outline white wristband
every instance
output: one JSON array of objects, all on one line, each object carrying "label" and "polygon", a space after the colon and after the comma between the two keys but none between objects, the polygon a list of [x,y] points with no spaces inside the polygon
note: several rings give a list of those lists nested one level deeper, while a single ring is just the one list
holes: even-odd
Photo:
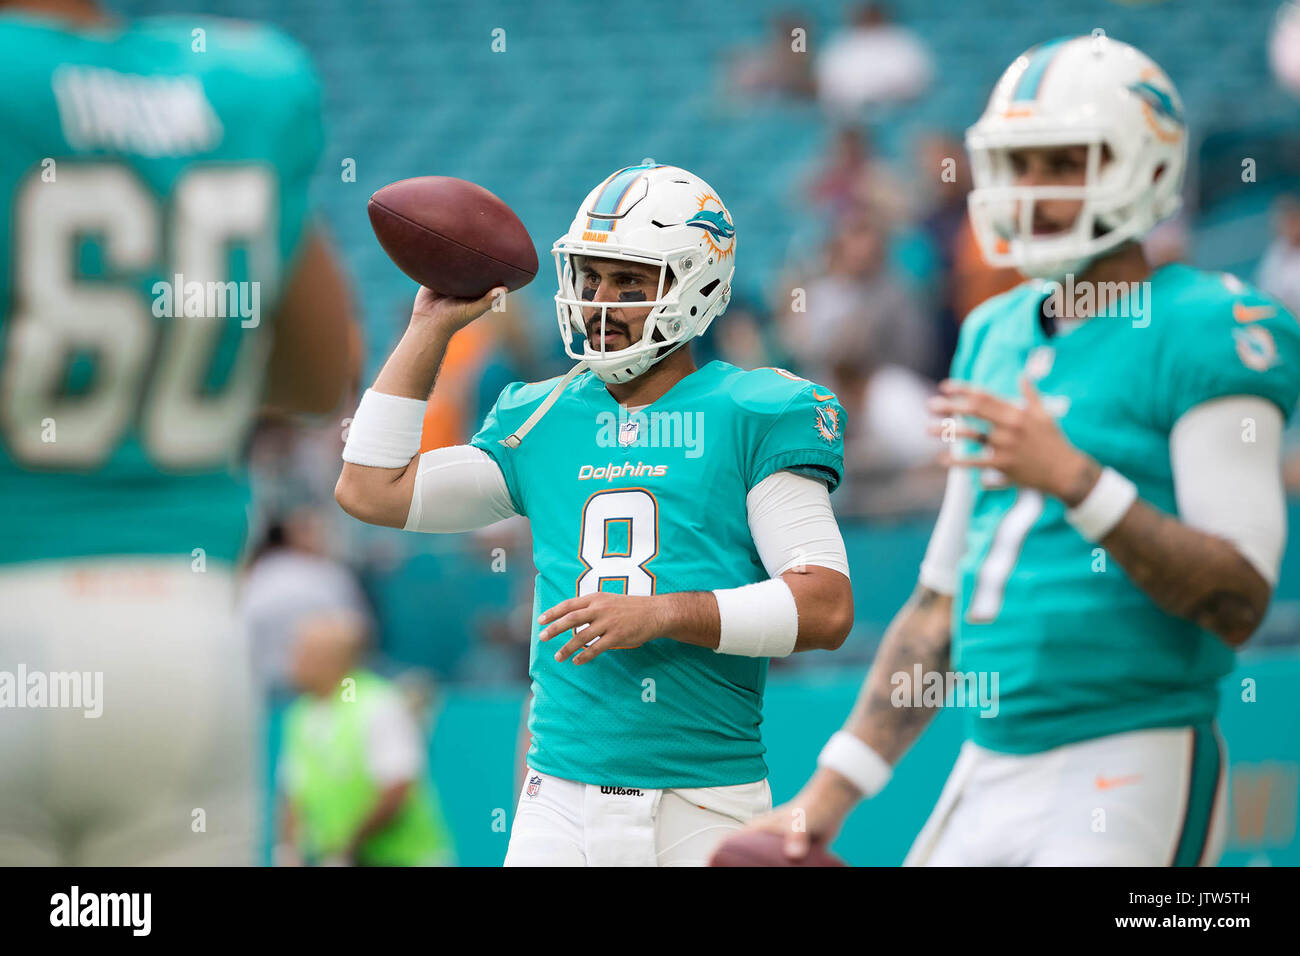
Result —
[{"label": "white wristband", "polygon": [[820,753],[817,762],[819,767],[833,770],[847,779],[867,798],[873,797],[888,783],[893,771],[889,763],[871,747],[854,734],[842,730],[834,733]]},{"label": "white wristband", "polygon": [[1103,469],[1094,487],[1078,506],[1066,511],[1067,521],[1089,542],[1099,542],[1120,522],[1138,496],[1135,484],[1113,469],[1108,467]]},{"label": "white wristband", "polygon": [[342,457],[345,462],[377,468],[396,468],[406,466],[419,451],[424,417],[427,403],[418,399],[400,397],[366,389],[350,425]]},{"label": "white wristband", "polygon": [[718,603],[720,622],[720,641],[716,652],[751,657],[785,657],[794,651],[798,630],[798,616],[796,602],[788,584],[782,579],[775,578],[741,587],[712,591]]}]

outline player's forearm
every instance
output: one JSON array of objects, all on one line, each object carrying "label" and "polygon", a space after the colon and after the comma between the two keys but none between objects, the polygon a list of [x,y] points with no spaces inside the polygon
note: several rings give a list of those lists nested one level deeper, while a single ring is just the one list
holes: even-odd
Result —
[{"label": "player's forearm", "polygon": [[[851,629],[853,618],[852,592],[847,578],[837,572],[823,568],[809,568],[801,572],[790,571],[781,576],[794,599],[798,622],[793,652],[839,648]],[[718,649],[721,637],[721,616],[717,598],[713,592],[682,592],[657,596],[664,604],[665,627],[664,636],[683,642]]]},{"label": "player's forearm", "polygon": [[[419,429],[423,403],[429,398],[451,334],[429,323],[413,320],[376,378],[371,390],[378,395],[366,396],[365,402],[381,400],[389,405],[400,405],[399,399],[409,400],[401,411],[402,436],[409,434],[409,446],[399,454],[351,459],[345,450],[343,467],[335,489],[335,500],[347,513],[367,523],[402,528],[409,512],[414,476],[418,467]],[[375,423],[367,419],[369,426],[361,423],[363,412],[360,407],[352,427],[371,427]],[[349,436],[349,449],[356,442]],[[408,449],[411,457],[402,463]],[[406,445],[408,439],[404,436],[400,444]]]},{"label": "player's forearm", "polygon": [[[1189,526],[1138,498],[1099,542],[1128,574],[1131,580],[1163,610],[1191,621],[1219,636],[1231,647],[1244,643],[1262,622],[1271,594],[1271,587],[1232,542]],[[1073,477],[1055,492],[1071,510],[1079,507],[1097,486],[1103,468],[1094,460],[1080,453],[1068,470]]]},{"label": "player's forearm", "polygon": [[[372,459],[350,460],[345,450],[345,462],[335,489],[336,502],[349,514],[367,523],[402,528],[409,512],[414,477],[418,466],[420,406],[414,403],[425,403],[431,393],[452,333],[445,328],[414,315],[412,321],[375,380],[371,391],[380,394],[367,397],[366,401],[382,400],[395,405],[397,399],[415,400],[409,403],[414,411],[401,413],[403,420],[410,416],[409,428],[403,428],[402,435],[410,431],[410,458],[399,464],[406,451],[381,463]],[[363,413],[358,409],[358,422]]]},{"label": "player's forearm", "polygon": [[663,618],[662,636],[684,643],[716,649],[719,645],[721,626],[718,604],[711,591],[681,592],[658,595],[654,599],[661,607]]},{"label": "player's forearm", "polygon": [[401,397],[427,400],[431,394],[450,340],[450,334],[443,328],[424,322],[413,320],[376,378],[372,387],[375,391]]},{"label": "player's forearm", "polygon": [[1272,592],[1267,582],[1231,542],[1188,526],[1139,499],[1100,543],[1137,586],[1165,611],[1189,620],[1214,633],[1232,647],[1244,643],[1258,627],[1265,614]]},{"label": "player's forearm", "polygon": [[897,684],[900,679],[910,681],[918,664],[924,673],[947,671],[950,661],[952,598],[920,585],[887,629],[845,728],[865,742],[891,764],[896,763],[919,736],[937,712],[937,708],[911,705],[913,694],[901,695],[907,703],[900,705],[895,702]]}]

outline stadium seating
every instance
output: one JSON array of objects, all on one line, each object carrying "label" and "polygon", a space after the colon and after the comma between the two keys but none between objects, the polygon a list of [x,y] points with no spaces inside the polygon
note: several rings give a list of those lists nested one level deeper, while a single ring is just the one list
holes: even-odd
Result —
[{"label": "stadium seating", "polygon": [[[308,46],[321,73],[330,126],[317,196],[353,270],[370,327],[371,362],[380,361],[412,289],[370,235],[363,201],[375,188],[402,177],[433,173],[472,178],[514,205],[545,255],[587,189],[615,168],[649,156],[696,170],[726,196],[743,239],[736,282],[742,295],[762,294],[802,218],[791,191],[831,132],[814,105],[728,102],[721,76],[730,50],[763,39],[773,16],[801,6],[788,0],[716,0],[711,4],[659,7],[622,0],[509,0],[470,4],[448,0],[390,0],[366,5],[343,0],[116,0],[124,14],[188,11],[271,20]],[[1144,47],[1179,84],[1196,129],[1203,133],[1242,122],[1294,124],[1295,105],[1268,77],[1266,41],[1275,1],[1155,3],[1047,10],[1036,0],[991,0],[974,7],[941,0],[899,0],[888,5],[897,20],[916,29],[931,47],[939,71],[933,89],[920,102],[870,118],[883,152],[904,160],[917,133],[934,129],[960,131],[973,121],[998,74],[1018,52],[1045,38],[1102,27],[1115,37],[1140,36]],[[811,52],[843,22],[849,1],[824,0],[806,5]],[[1249,265],[1264,243],[1256,228],[1252,248],[1243,251],[1235,236],[1225,253],[1214,242],[1197,252],[1210,265]],[[528,293],[544,335],[550,326],[551,275],[547,263]],[[344,158],[356,160],[356,183],[339,181]]]},{"label": "stadium seating", "polygon": [[[775,16],[800,6],[787,0],[717,0],[705,5],[659,7],[623,0],[505,0],[477,3],[450,0],[115,0],[123,14],[190,13],[270,20],[307,46],[322,77],[328,139],[314,194],[353,274],[373,371],[404,324],[413,288],[373,239],[364,208],[369,193],[389,182],[414,175],[445,174],[474,180],[497,192],[518,211],[538,244],[543,269],[526,294],[543,352],[559,352],[552,326],[550,241],[563,232],[584,192],[614,169],[649,156],[698,171],[726,197],[742,238],[736,281],[741,297],[762,296],[789,253],[792,235],[816,235],[817,223],[800,208],[795,189],[834,132],[815,104],[778,101],[738,102],[725,96],[724,71],[730,51],[763,41]],[[996,77],[1017,53],[1042,40],[1101,27],[1116,38],[1137,37],[1180,86],[1198,141],[1230,129],[1224,141],[1240,145],[1242,128],[1290,130],[1297,107],[1268,76],[1266,46],[1275,0],[1197,0],[1047,9],[1037,0],[987,0],[976,8],[943,0],[899,0],[888,5],[895,19],[915,29],[931,48],[938,71],[932,89],[918,102],[866,116],[879,149],[904,169],[917,136],[926,131],[960,132],[976,118]],[[442,677],[464,677],[479,609],[504,603],[502,575],[465,571],[461,543],[353,527],[352,534],[414,559],[368,575],[388,653],[396,659],[429,667]],[[896,572],[885,587],[877,576],[860,575],[858,624],[844,659],[864,660],[910,582],[916,564],[897,558],[921,552],[929,524],[893,532],[872,527],[851,538],[852,563]],[[1249,274],[1266,241],[1267,188],[1197,211],[1196,262]],[[811,53],[844,22],[849,0],[805,3]],[[346,159],[355,160],[356,182],[344,182],[339,174]],[[1275,612],[1295,607],[1300,594],[1281,593]]]}]

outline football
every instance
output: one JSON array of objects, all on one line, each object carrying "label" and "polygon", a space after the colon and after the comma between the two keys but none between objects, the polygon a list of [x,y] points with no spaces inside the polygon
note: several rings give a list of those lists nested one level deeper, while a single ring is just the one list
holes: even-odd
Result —
[{"label": "football", "polygon": [[802,860],[791,860],[785,854],[783,848],[784,838],[775,833],[743,831],[727,839],[720,844],[709,861],[710,867],[844,867],[846,863],[819,844],[813,843]]},{"label": "football", "polygon": [[369,220],[381,246],[402,272],[419,284],[446,295],[464,298],[479,298],[497,285],[515,291],[534,279],[538,269],[536,250],[522,221],[500,198],[477,184],[451,177],[427,176],[397,181],[373,193],[368,204]]}]

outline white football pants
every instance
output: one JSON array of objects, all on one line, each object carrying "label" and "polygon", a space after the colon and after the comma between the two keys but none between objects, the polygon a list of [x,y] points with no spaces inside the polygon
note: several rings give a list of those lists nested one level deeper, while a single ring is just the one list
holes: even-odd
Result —
[{"label": "white football pants", "polygon": [[718,843],[754,817],[771,809],[771,793],[766,779],[740,785],[709,788],[654,790],[588,785],[527,769],[504,866],[705,866]]},{"label": "white football pants", "polygon": [[1028,755],[999,754],[966,741],[932,813],[910,850],[904,865],[955,866],[1171,866],[1214,865],[1221,854],[1226,834],[1227,757],[1216,727],[1183,727],[1119,733]]}]

